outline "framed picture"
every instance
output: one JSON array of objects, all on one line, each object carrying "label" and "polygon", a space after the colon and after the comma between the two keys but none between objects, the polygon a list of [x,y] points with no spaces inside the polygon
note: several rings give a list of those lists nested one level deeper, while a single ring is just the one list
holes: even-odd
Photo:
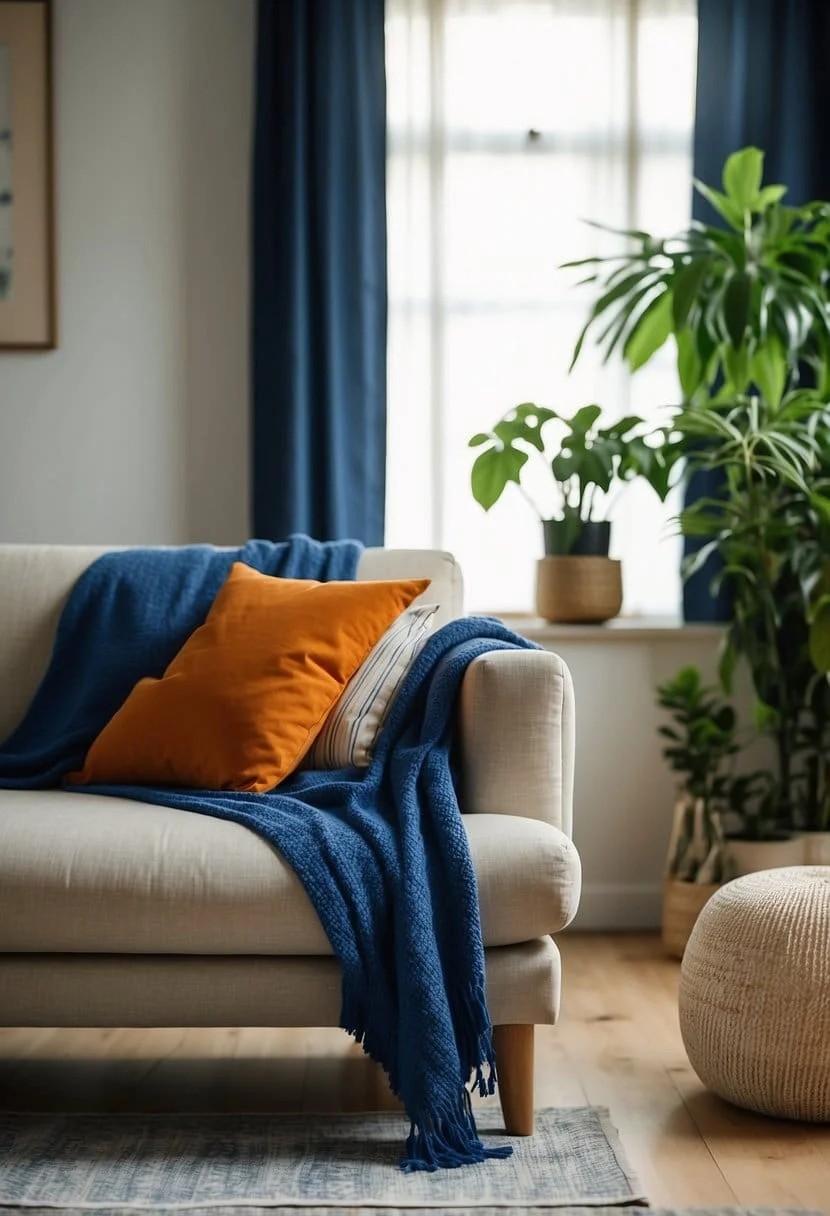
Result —
[{"label": "framed picture", "polygon": [[56,346],[56,307],[52,129],[51,18],[50,0],[0,0],[0,349],[48,349]]}]

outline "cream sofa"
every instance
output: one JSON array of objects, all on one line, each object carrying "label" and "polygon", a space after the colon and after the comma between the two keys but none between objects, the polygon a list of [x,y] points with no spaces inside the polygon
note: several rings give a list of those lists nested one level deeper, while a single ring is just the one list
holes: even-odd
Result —
[{"label": "cream sofa", "polygon": [[[0,1026],[337,1026],[340,1002],[339,967],[304,889],[286,863],[266,842],[239,825],[192,813],[118,799],[53,790],[0,792]],[[496,1030],[502,1099],[508,1129],[522,1135],[532,1131],[532,1027],[557,1020],[560,995],[560,956],[551,935],[564,928],[577,911],[581,866],[571,839],[574,716],[571,680],[563,661],[551,652],[522,651],[484,654],[469,666],[458,709],[463,778],[462,809],[479,885],[489,1008]],[[22,717],[47,666],[58,616],[76,579],[102,548],[0,545],[0,741]],[[358,578],[431,577],[426,599],[441,603],[441,623],[462,612],[462,581],[457,563],[446,553],[368,549],[360,560]]]}]

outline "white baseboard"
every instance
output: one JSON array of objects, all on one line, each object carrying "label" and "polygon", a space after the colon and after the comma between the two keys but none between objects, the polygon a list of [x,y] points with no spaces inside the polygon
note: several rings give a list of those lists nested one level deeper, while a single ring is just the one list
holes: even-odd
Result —
[{"label": "white baseboard", "polygon": [[583,886],[579,910],[572,926],[574,930],[610,931],[619,930],[649,930],[659,928],[661,917],[662,885],[658,883],[638,884],[616,884],[588,883]]}]

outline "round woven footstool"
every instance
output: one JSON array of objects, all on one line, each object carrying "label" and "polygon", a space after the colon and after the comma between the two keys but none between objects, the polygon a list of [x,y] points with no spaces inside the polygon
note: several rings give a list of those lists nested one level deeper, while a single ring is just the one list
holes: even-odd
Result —
[{"label": "round woven footstool", "polygon": [[813,1121],[830,1121],[830,866],[798,866],[764,871],[735,879],[716,892],[703,909],[690,936],[682,962],[679,1001],[681,1031],[690,1062],[705,1086],[736,1105],[770,1115]]}]

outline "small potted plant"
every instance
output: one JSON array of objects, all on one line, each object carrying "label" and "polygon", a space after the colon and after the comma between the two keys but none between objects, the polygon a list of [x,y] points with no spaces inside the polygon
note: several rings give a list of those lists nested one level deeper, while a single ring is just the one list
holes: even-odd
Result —
[{"label": "small potted plant", "polygon": [[738,773],[733,766],[741,749],[758,735],[750,731],[745,739],[739,740],[735,710],[714,687],[704,685],[696,667],[685,667],[672,679],[657,687],[658,704],[671,714],[672,724],[660,726],[659,733],[667,741],[662,752],[672,770],[680,776],[666,867],[663,914],[663,941],[668,953],[680,957],[700,909],[719,884],[734,877],[776,867],[802,863],[802,840],[779,827],[776,816],[779,794],[776,776],[766,769]]},{"label": "small potted plant", "polygon": [[667,954],[680,958],[699,912],[720,884],[732,877],[725,840],[723,810],[728,798],[730,779],[725,766],[738,750],[734,709],[711,688],[703,684],[697,668],[685,667],[672,679],[658,686],[658,704],[671,714],[671,725],[662,725],[658,731],[666,741],[662,754],[679,778],[665,873],[662,918],[662,941]]},{"label": "small potted plant", "polygon": [[[629,416],[602,426],[600,405],[584,405],[570,417],[546,407],[524,402],[509,411],[488,431],[475,434],[468,445],[479,450],[471,470],[472,495],[486,511],[494,505],[511,482],[522,491],[542,523],[545,555],[537,567],[537,612],[548,621],[604,621],[618,614],[622,603],[621,563],[610,558],[611,524],[602,511],[609,491],[636,477],[643,477],[663,501],[670,488],[675,449],[668,429],[647,430],[641,417]],[[555,516],[546,518],[522,483],[522,475],[532,457],[545,463],[559,505]]]}]

